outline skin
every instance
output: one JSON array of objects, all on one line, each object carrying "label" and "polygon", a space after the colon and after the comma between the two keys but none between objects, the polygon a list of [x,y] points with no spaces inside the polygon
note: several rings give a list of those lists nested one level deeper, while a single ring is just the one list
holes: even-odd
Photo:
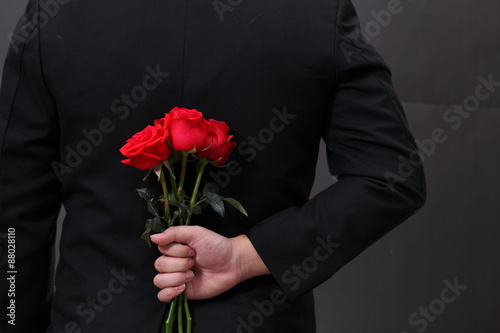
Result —
[{"label": "skin", "polygon": [[163,302],[169,302],[186,289],[188,299],[196,300],[212,298],[232,288],[241,282],[260,275],[271,274],[246,235],[242,235],[232,238],[227,238],[205,228],[197,226],[178,226],[169,228],[162,233],[151,236],[151,240],[158,245],[158,249],[163,254],[155,262],[155,267],[158,272],[154,279],[154,284],[161,289],[158,295],[158,299]]}]

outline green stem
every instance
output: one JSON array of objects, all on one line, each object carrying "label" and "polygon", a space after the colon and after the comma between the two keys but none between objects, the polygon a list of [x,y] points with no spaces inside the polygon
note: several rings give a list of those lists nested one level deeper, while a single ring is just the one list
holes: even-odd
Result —
[{"label": "green stem", "polygon": [[192,319],[189,308],[188,303],[187,296],[186,292],[184,292],[183,301],[184,305],[184,309],[186,316],[186,333],[191,333],[192,331]]},{"label": "green stem", "polygon": [[168,316],[166,322],[166,333],[172,333],[173,331],[173,325],[175,313],[175,310],[177,301],[177,297],[171,302]]},{"label": "green stem", "polygon": [[178,189],[178,193],[181,193],[183,190],[184,183],[186,172],[187,161],[189,153],[189,152],[182,151],[182,162],[181,175]]},{"label": "green stem", "polygon": [[170,214],[170,208],[168,200],[168,191],[165,176],[163,165],[160,164],[160,180],[163,192],[164,205],[164,209],[165,217],[167,221],[171,221]]},{"label": "green stem", "polygon": [[[168,163],[169,167],[168,169],[171,183],[172,189],[176,189],[178,188],[175,175],[174,172],[175,172],[173,164],[172,165],[171,160],[167,160],[166,163]],[[184,199],[182,194],[178,192],[176,193],[177,201],[178,203],[182,202]],[[181,205],[177,205],[178,209],[178,213],[179,219],[182,215],[182,210],[180,206]],[[171,220],[172,225],[174,221]]]},{"label": "green stem", "polygon": [[204,198],[200,199],[197,203],[196,201],[195,207],[197,205],[199,205],[205,201],[206,201],[206,198],[202,197]]},{"label": "green stem", "polygon": [[179,301],[177,307],[178,305],[177,314],[178,333],[183,333],[183,317],[182,313],[183,307],[183,297],[184,291],[182,294],[178,296]]},{"label": "green stem", "polygon": [[193,209],[196,204],[196,200],[204,170],[206,166],[209,162],[209,160],[205,158],[203,158],[199,160],[199,166],[196,180],[191,198],[190,203],[188,214],[185,225],[189,225]]},{"label": "green stem", "polygon": [[174,169],[172,163],[168,159],[167,162],[165,162],[169,164],[169,172],[170,178],[172,189],[176,189],[177,187],[176,180],[174,174],[173,175]]}]

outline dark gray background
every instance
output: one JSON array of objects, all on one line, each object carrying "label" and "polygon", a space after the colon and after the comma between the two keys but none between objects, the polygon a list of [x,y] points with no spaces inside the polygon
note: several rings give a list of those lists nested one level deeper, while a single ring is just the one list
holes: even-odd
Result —
[{"label": "dark gray background", "polygon": [[[447,138],[445,142],[437,144],[434,151],[424,158],[428,181],[428,202],[424,209],[373,246],[316,290],[317,301],[318,333],[356,333],[469,332],[500,333],[500,267],[499,216],[500,178],[496,175],[500,167],[500,87],[455,130],[442,117],[451,105],[464,103],[468,96],[475,94],[479,76],[487,77],[491,74],[494,81],[500,81],[500,1],[484,0],[400,0],[401,13],[392,15],[390,23],[379,24],[372,13],[385,9],[398,0],[373,0],[366,2],[355,0],[363,30],[368,29],[369,37],[382,54],[393,71],[394,82],[405,106],[414,135],[420,142],[428,139],[435,128],[442,128]],[[3,0],[0,4],[0,63],[3,63],[8,45],[7,36],[22,13],[26,1],[14,0]],[[443,280],[468,286],[455,300],[441,309],[441,292],[447,287]],[[332,180],[328,174],[324,156],[320,156],[317,179],[313,194],[330,184]],[[410,323],[409,317],[429,305],[434,307],[424,326],[422,316],[417,314],[418,323]]]}]

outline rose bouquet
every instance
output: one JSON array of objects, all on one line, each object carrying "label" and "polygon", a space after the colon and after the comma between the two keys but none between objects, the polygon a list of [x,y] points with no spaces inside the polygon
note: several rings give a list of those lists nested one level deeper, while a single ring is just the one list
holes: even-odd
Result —
[{"label": "rose bouquet", "polygon": [[[119,151],[126,157],[121,163],[143,170],[149,170],[146,178],[152,173],[156,174],[161,185],[162,195],[157,197],[152,189],[146,188],[137,189],[139,196],[146,201],[148,211],[154,216],[147,220],[144,232],[141,237],[151,246],[150,235],[154,233],[162,232],[167,228],[174,225],[190,225],[192,214],[200,214],[203,205],[207,203],[218,213],[223,217],[225,212],[224,201],[228,203],[247,216],[247,213],[241,204],[233,198],[224,198],[215,191],[216,187],[208,183],[200,193],[200,186],[205,168],[209,164],[218,167],[223,167],[236,144],[230,140],[234,137],[228,134],[230,129],[226,123],[212,119],[205,120],[201,112],[194,109],[188,109],[176,107],[159,119],[131,137]],[[191,332],[192,320],[189,309],[185,290],[181,295],[172,300],[166,322],[166,332],[173,332],[176,320],[179,333]],[[197,162],[194,186],[191,194],[186,193],[184,188],[188,163],[193,161]]]}]

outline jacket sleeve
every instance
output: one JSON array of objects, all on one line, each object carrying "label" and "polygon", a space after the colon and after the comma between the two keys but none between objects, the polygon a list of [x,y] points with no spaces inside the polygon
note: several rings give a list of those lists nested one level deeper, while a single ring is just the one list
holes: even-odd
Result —
[{"label": "jacket sleeve", "polygon": [[2,309],[1,332],[44,332],[49,324],[48,306],[51,293],[50,282],[52,268],[52,248],[55,226],[61,203],[60,196],[60,183],[51,165],[59,159],[59,128],[55,104],[45,84],[42,66],[42,57],[40,53],[38,22],[38,2],[30,0],[25,13],[14,31],[10,47],[4,68],[0,96],[0,233],[1,237],[0,258],[1,283],[0,304]]},{"label": "jacket sleeve", "polygon": [[338,181],[301,207],[293,207],[268,218],[249,230],[247,235],[276,280],[291,300],[298,297],[325,281],[377,240],[410,216],[425,203],[425,184],[423,168],[414,140],[409,131],[404,112],[392,86],[389,70],[373,47],[361,39],[359,24],[354,8],[349,0],[340,0],[335,35],[334,57],[335,61],[334,85],[331,90],[331,98],[325,114],[322,136],[327,146],[327,155],[330,172]]}]

